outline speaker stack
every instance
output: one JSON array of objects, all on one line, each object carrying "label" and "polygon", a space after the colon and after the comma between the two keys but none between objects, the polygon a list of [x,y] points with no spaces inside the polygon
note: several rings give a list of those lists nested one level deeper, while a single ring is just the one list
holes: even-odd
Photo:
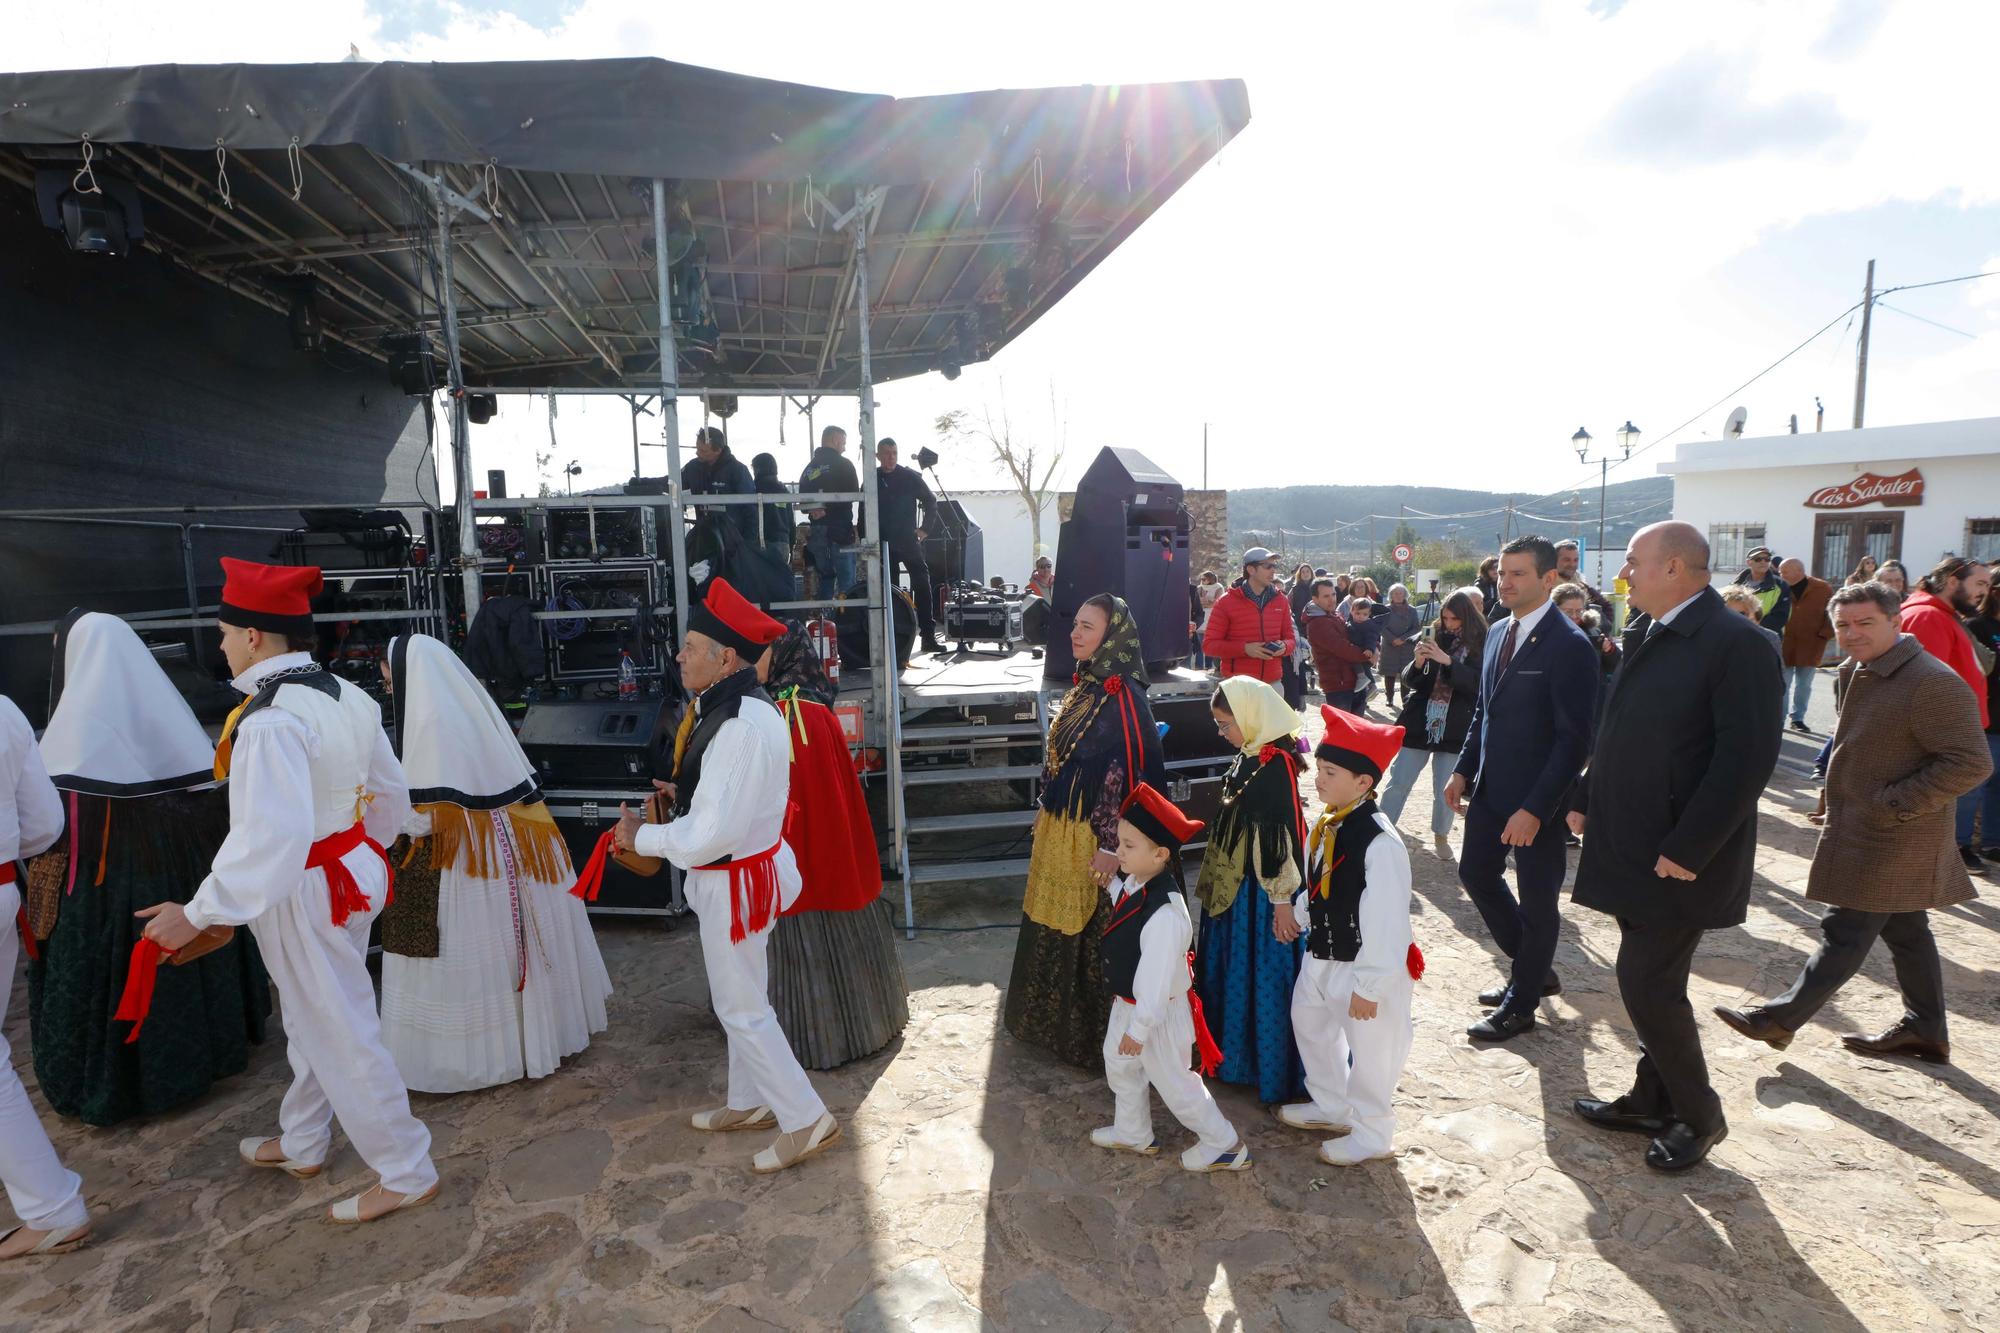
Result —
[{"label": "speaker stack", "polygon": [[1148,671],[1159,674],[1182,662],[1188,651],[1191,522],[1180,484],[1136,450],[1105,447],[1080,480],[1072,513],[1060,528],[1052,613],[1049,619],[1045,674],[1050,679],[1067,679],[1076,667],[1068,639],[1079,607],[1091,596],[1106,592],[1124,597],[1135,619]]}]

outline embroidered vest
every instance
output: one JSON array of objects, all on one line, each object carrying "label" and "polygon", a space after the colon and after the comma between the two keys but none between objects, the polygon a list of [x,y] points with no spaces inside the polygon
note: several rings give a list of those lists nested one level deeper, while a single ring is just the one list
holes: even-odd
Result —
[{"label": "embroidered vest", "polygon": [[1141,939],[1145,927],[1152,915],[1167,905],[1170,896],[1180,890],[1170,873],[1157,876],[1137,892],[1128,894],[1113,907],[1105,926],[1100,945],[1103,979],[1106,991],[1111,998],[1133,1001],[1136,974],[1141,958]]},{"label": "embroidered vest", "polygon": [[[1354,961],[1362,943],[1358,925],[1359,902],[1366,885],[1366,853],[1373,840],[1384,832],[1373,800],[1364,801],[1346,816],[1334,835],[1330,856],[1315,845],[1307,881],[1310,924],[1306,949],[1315,958],[1326,961]],[[1323,897],[1320,891],[1323,879],[1329,889]]]}]

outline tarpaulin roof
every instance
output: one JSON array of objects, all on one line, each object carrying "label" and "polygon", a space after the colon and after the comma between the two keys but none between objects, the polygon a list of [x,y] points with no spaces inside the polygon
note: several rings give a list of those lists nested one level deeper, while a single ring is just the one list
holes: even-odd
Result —
[{"label": "tarpaulin roof", "polygon": [[669,180],[674,198],[669,230],[682,375],[690,387],[840,390],[858,381],[852,243],[828,216],[875,188],[869,255],[875,379],[887,379],[987,357],[1038,318],[1249,121],[1241,81],[994,91],[906,99],[809,87],[649,59],[454,64],[169,65],[0,75],[0,178],[32,185],[36,169],[78,168],[88,140],[94,169],[133,180],[144,198],[147,245],[255,299],[284,306],[309,274],[330,336],[373,354],[383,334],[437,327],[435,237],[426,194],[396,164],[417,166],[491,209],[492,218],[453,224],[464,354],[474,383],[646,389],[658,380],[650,180]]}]

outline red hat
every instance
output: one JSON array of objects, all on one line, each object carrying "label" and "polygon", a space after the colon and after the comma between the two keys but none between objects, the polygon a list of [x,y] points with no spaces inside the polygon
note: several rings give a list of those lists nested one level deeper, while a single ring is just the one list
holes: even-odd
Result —
[{"label": "red hat", "polygon": [[1155,843],[1174,852],[1203,832],[1207,825],[1202,821],[1188,818],[1170,801],[1149,784],[1141,783],[1129,796],[1121,809],[1121,819],[1131,824]]},{"label": "red hat", "polygon": [[760,655],[762,648],[782,637],[785,632],[784,625],[766,614],[742,596],[722,577],[715,577],[708,584],[703,601],[693,608],[688,630],[701,633],[747,658]]},{"label": "red hat", "polygon": [[1405,731],[1402,727],[1379,724],[1327,705],[1322,705],[1325,733],[1315,752],[1315,756],[1356,773],[1371,776],[1379,783],[1402,746]]},{"label": "red hat", "polygon": [[322,591],[324,581],[320,568],[308,566],[278,566],[249,562],[224,555],[220,562],[226,576],[217,618],[227,625],[279,632],[295,638],[311,634],[313,629],[311,599]]}]

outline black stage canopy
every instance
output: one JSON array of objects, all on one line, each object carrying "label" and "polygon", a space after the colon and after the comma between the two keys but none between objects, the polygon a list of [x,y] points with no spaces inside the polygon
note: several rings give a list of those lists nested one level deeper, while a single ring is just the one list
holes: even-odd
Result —
[{"label": "black stage canopy", "polygon": [[660,379],[652,181],[667,181],[667,241],[681,391],[852,392],[860,385],[853,234],[835,223],[860,205],[867,227],[873,382],[982,361],[1028,328],[1249,121],[1241,81],[997,91],[903,99],[787,84],[647,58],[577,62],[163,66],[0,75],[0,181],[45,192],[121,179],[138,192],[146,247],[246,297],[294,315],[308,301],[328,339],[379,359],[387,337],[438,331],[441,269],[432,181],[453,190],[452,266],[467,387],[656,392]]}]

